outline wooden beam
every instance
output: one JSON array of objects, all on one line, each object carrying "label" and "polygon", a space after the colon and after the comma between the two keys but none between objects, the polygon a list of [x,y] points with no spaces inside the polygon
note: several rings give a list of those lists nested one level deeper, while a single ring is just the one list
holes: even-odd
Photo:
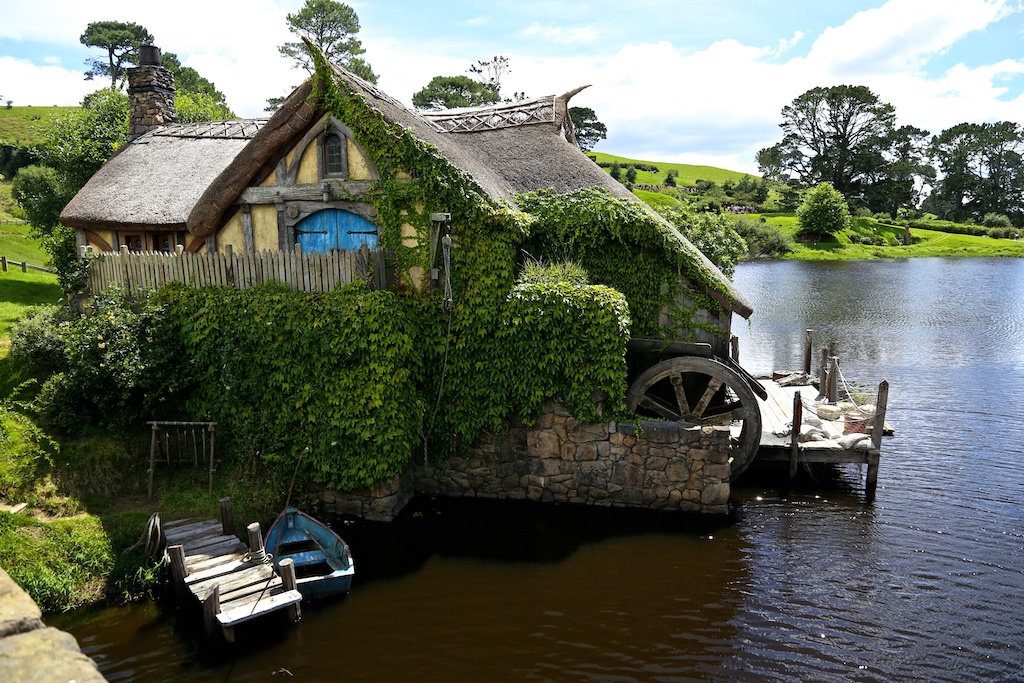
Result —
[{"label": "wooden beam", "polygon": [[373,185],[373,181],[351,181],[325,180],[316,184],[273,186],[263,186],[249,187],[243,191],[238,201],[242,204],[272,204],[279,201],[323,201],[323,185],[328,182],[331,186],[331,193],[334,199],[349,200],[363,198]]},{"label": "wooden beam", "polygon": [[808,375],[810,374],[812,361],[812,352],[813,330],[808,329],[805,333],[805,342],[804,365],[803,373]]}]

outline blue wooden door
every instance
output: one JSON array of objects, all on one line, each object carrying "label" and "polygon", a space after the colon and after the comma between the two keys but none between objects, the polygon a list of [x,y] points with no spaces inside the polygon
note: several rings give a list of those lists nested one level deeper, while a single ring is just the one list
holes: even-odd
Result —
[{"label": "blue wooden door", "polygon": [[372,249],[378,245],[377,226],[365,218],[354,213],[338,209],[324,209],[301,219],[295,229],[297,243],[307,252],[313,251],[324,252],[331,250],[358,250],[363,243]]}]

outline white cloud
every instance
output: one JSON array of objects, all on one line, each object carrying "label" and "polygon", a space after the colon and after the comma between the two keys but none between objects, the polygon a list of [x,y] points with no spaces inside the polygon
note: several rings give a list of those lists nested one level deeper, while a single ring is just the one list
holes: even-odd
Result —
[{"label": "white cloud", "polygon": [[521,32],[524,37],[545,39],[559,43],[590,43],[596,41],[599,35],[597,29],[591,26],[565,28],[553,26],[544,26],[536,22]]},{"label": "white cloud", "polygon": [[84,81],[83,70],[73,71],[56,66],[38,66],[24,60],[0,56],[0,74],[2,74],[0,94],[5,100],[11,100],[15,106],[48,106],[55,105],[66,106],[79,104],[85,95],[96,90],[100,85],[93,81]]}]

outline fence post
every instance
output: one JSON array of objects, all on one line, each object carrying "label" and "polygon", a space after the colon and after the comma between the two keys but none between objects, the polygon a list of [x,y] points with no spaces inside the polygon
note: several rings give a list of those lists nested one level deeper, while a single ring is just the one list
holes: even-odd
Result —
[{"label": "fence post", "polygon": [[155,464],[155,453],[157,437],[159,426],[155,421],[151,425],[151,438],[149,464],[148,477],[148,499],[152,499]]},{"label": "fence post", "polygon": [[234,520],[231,501],[231,497],[225,497],[220,499],[220,506],[222,529],[223,535],[235,535]]},{"label": "fence post", "polygon": [[0,264],[2,264],[2,269],[3,273],[8,271],[8,266],[7,257],[5,256],[0,256]]}]

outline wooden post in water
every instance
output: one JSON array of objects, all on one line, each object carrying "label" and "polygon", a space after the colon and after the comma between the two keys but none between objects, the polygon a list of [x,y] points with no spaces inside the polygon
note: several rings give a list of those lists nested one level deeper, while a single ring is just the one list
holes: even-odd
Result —
[{"label": "wooden post in water", "polygon": [[185,583],[186,573],[185,556],[183,545],[177,544],[168,547],[167,551],[170,561],[170,570],[175,593],[179,603],[182,604],[185,593]]},{"label": "wooden post in water", "polygon": [[248,540],[251,558],[262,558],[265,554],[264,543],[260,525],[257,521],[247,525]]},{"label": "wooden post in water", "polygon": [[813,330],[806,330],[805,335],[805,343],[804,364],[803,373],[809,375],[811,371],[812,359]]},{"label": "wooden post in water", "polygon": [[155,464],[155,454],[157,435],[159,427],[156,423],[152,423],[151,439],[149,463],[148,478],[148,499],[152,499]]},{"label": "wooden post in water", "polygon": [[826,398],[829,403],[834,403],[837,401],[838,389],[838,374],[839,376],[838,360],[839,360],[837,356],[832,356],[830,363],[828,375],[828,391],[826,395]]},{"label": "wooden post in water", "polygon": [[819,396],[825,396],[827,391],[827,370],[830,351],[827,347],[823,347],[820,351],[819,380]]},{"label": "wooden post in water", "polygon": [[220,512],[223,535],[234,535],[235,531],[234,520],[231,501],[230,497],[225,497],[220,499]]},{"label": "wooden post in water", "polygon": [[[203,601],[202,608],[203,616],[204,636],[208,642],[212,642],[216,633],[217,622],[216,615],[221,611],[220,606],[220,583],[215,583],[209,591]],[[233,629],[225,629],[224,632],[225,637],[229,642],[233,642]]]},{"label": "wooden post in water", "polygon": [[[297,580],[294,565],[294,560],[291,558],[284,558],[279,563],[279,572],[281,576],[283,589],[287,591],[297,590]],[[289,619],[293,622],[298,622],[301,618],[301,606],[297,603],[288,607],[288,613]]]},{"label": "wooden post in water", "polygon": [[800,392],[798,390],[794,395],[793,411],[792,434],[789,467],[789,482],[792,483],[796,476],[798,467],[799,441],[799,437],[802,423],[802,401]]},{"label": "wooden post in water", "polygon": [[869,499],[873,499],[877,485],[879,458],[887,408],[888,392],[889,386],[887,380],[882,380],[879,385],[876,401],[876,411],[872,420],[871,429],[872,446],[875,453],[868,465],[865,486],[866,494]]}]

